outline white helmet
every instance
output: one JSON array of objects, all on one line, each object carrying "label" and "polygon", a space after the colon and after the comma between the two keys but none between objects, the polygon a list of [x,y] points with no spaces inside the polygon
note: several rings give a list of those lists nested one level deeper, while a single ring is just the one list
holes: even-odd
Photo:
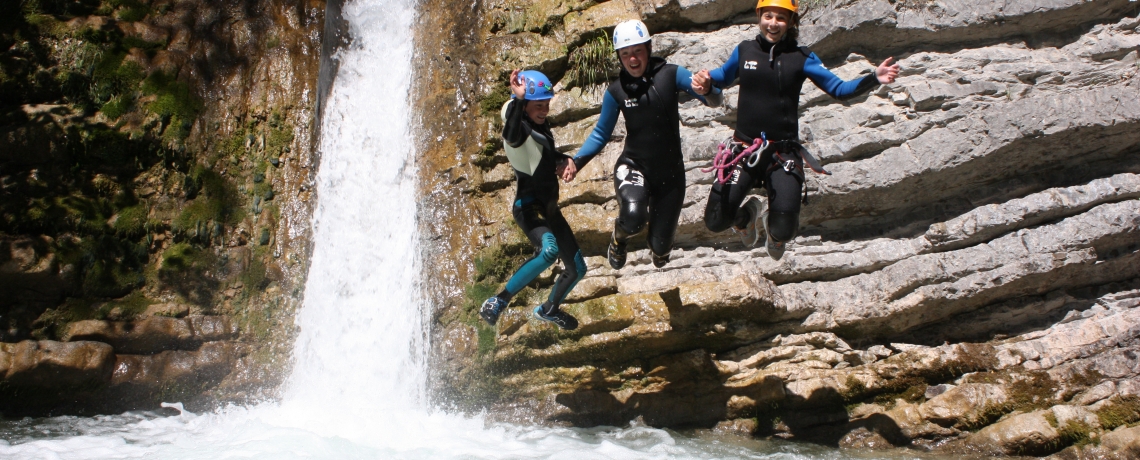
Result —
[{"label": "white helmet", "polygon": [[616,26],[613,33],[613,48],[616,50],[630,46],[648,42],[652,39],[647,28],[644,23],[639,20],[630,20],[621,23]]}]

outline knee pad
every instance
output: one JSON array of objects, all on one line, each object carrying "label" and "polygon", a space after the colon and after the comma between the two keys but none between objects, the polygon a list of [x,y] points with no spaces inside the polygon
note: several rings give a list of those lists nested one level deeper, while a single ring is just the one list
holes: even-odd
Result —
[{"label": "knee pad", "polygon": [[542,246],[540,250],[540,255],[544,262],[548,264],[553,264],[557,259],[559,250],[556,239],[552,233],[548,232],[542,235]]},{"label": "knee pad", "polygon": [[788,242],[795,238],[798,231],[798,213],[770,212],[767,217],[767,230],[774,240],[784,242]]},{"label": "knee pad", "polygon": [[640,232],[644,229],[648,219],[647,202],[626,202],[623,206],[619,213],[617,224],[627,235],[634,235]]}]

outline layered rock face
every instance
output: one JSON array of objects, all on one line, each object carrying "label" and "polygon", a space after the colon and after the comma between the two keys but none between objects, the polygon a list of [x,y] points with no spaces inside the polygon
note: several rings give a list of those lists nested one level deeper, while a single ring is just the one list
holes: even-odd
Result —
[{"label": "layered rock face", "polygon": [[0,254],[0,409],[6,415],[116,412],[157,408],[160,402],[184,401],[189,408],[206,409],[218,401],[241,401],[269,397],[286,370],[292,332],[292,314],[299,301],[307,261],[317,82],[324,1],[101,1],[23,0],[0,20]]},{"label": "layered rock face", "polygon": [[[1000,455],[1134,455],[1139,447],[1133,426],[1140,416],[1140,118],[1138,4],[1117,1],[899,2],[856,0],[808,4],[799,39],[844,79],[857,78],[891,55],[903,68],[898,81],[842,103],[807,83],[800,99],[800,137],[832,175],[809,175],[800,234],[778,262],[760,248],[744,247],[732,233],[711,233],[701,220],[713,177],[699,170],[710,165],[717,143],[732,135],[738,89],[728,88],[723,108],[706,108],[694,100],[683,103],[681,129],[688,183],[676,246],[668,266],[654,269],[642,239],[631,241],[629,263],[619,271],[608,268],[603,251],[617,214],[611,173],[622,147],[623,121],[605,151],[562,190],[562,208],[583,247],[589,271],[563,307],[583,323],[577,331],[562,331],[526,316],[546,296],[557,269],[520,294],[495,328],[481,323],[474,311],[532,251],[509,217],[513,172],[496,144],[492,112],[453,130],[486,142],[481,150],[439,151],[460,161],[424,173],[425,183],[451,194],[451,209],[470,209],[467,220],[448,213],[442,221],[464,226],[433,246],[473,265],[436,272],[466,282],[466,292],[439,292],[435,345],[443,400],[461,407],[488,407],[502,418],[581,425],[624,424],[636,417],[656,426],[698,426],[811,440],[850,447],[905,446]],[[595,4],[487,5],[483,15],[487,65],[451,64],[480,77],[481,101],[494,101],[504,73],[513,66],[538,68],[559,81],[550,118],[558,144],[573,154],[598,118],[601,87],[577,83],[576,54],[622,19],[643,18],[654,31],[654,53],[693,70],[720,66],[739,42],[756,37],[754,2],[608,2]]]}]

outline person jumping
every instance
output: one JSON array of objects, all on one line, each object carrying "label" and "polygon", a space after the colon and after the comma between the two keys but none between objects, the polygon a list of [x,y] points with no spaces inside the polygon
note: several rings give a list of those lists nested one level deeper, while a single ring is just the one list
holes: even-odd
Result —
[{"label": "person jumping", "polygon": [[549,101],[553,96],[553,86],[548,78],[540,72],[532,70],[520,71],[516,69],[511,72],[509,85],[513,97],[502,107],[504,149],[516,175],[517,183],[516,195],[512,210],[515,221],[536,248],[536,253],[512,275],[501,292],[485,301],[480,310],[480,317],[493,326],[512,297],[560,258],[563,264],[563,270],[556,280],[547,301],[533,309],[537,318],[554,323],[564,329],[571,330],[578,327],[578,320],[559,308],[565,297],[584,276],[587,268],[572,231],[558,207],[559,188],[558,179],[572,162],[569,157],[556,151],[554,139],[546,120],[549,109]]},{"label": "person jumping", "polygon": [[[755,38],[741,42],[721,67],[711,71],[701,70],[693,77],[693,86],[703,92],[710,86],[726,88],[739,78],[740,89],[737,124],[732,144],[726,157],[739,161],[719,175],[712,188],[706,205],[705,222],[708,229],[717,233],[735,226],[747,246],[754,246],[759,238],[757,222],[765,229],[768,255],[778,261],[798,231],[804,176],[803,168],[805,160],[817,172],[826,172],[798,141],[798,103],[803,82],[808,79],[828,94],[841,100],[855,97],[883,84],[892,83],[898,75],[899,65],[891,65],[892,58],[887,58],[869,75],[853,81],[844,81],[824,67],[820,59],[807,48],[797,45],[797,0],[759,0],[756,7],[760,32]],[[753,186],[765,186],[767,193],[767,210],[758,199],[753,198],[741,206]]]}]

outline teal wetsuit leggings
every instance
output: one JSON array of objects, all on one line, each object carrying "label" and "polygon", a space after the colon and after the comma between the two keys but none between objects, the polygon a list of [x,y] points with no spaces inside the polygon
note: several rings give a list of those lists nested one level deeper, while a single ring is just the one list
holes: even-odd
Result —
[{"label": "teal wetsuit leggings", "polygon": [[556,200],[546,204],[534,199],[529,200],[521,199],[516,201],[512,209],[512,213],[516,222],[536,248],[536,253],[521,266],[510,278],[504,291],[498,295],[506,300],[516,294],[556,261],[562,259],[563,271],[556,280],[548,300],[554,312],[565,297],[584,276],[586,272],[586,267],[575,238],[568,224],[558,208]]}]

